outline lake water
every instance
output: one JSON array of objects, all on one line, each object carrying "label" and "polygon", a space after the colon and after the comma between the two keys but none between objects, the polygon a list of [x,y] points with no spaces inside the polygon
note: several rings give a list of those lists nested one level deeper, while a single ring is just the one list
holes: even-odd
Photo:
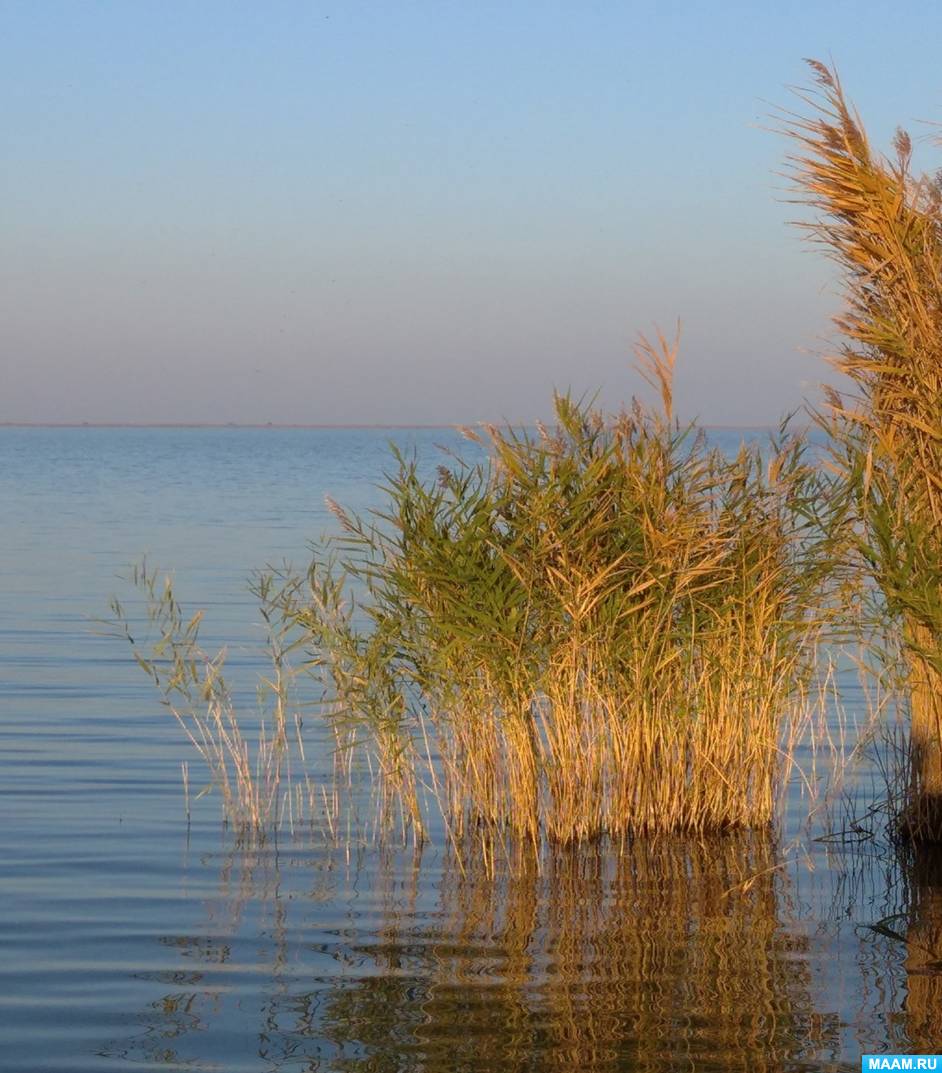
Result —
[{"label": "lake water", "polygon": [[[293,1071],[626,1070],[858,1070],[861,1052],[942,1050],[942,869],[934,860],[904,861],[886,844],[876,817],[859,842],[815,842],[799,836],[800,786],[795,788],[784,834],[635,846],[622,854],[587,849],[510,863],[491,875],[473,866],[462,872],[439,843],[422,852],[370,845],[330,846],[313,834],[287,833],[261,847],[236,845],[211,797],[194,803],[192,824],[184,819],[179,765],[187,759],[198,786],[197,761],[122,644],[93,626],[113,593],[128,594],[117,576],[146,552],[152,563],[174,568],[179,594],[191,608],[206,607],[206,644],[228,644],[233,672],[250,682],[259,662],[259,616],[245,583],[253,569],[285,558],[303,565],[307,543],[332,526],[323,494],[359,509],[375,503],[389,438],[416,449],[430,471],[440,461],[435,444],[467,449],[451,430],[0,429],[0,950],[0,1068],[18,1073],[143,1070]],[[864,774],[858,785],[858,813],[880,786]],[[713,434],[725,446],[739,439],[731,432]]]}]

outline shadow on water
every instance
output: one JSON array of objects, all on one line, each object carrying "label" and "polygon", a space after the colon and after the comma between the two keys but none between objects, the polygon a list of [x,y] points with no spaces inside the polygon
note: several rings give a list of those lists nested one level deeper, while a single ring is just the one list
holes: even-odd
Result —
[{"label": "shadow on water", "polygon": [[[142,1032],[108,1050],[109,1056],[181,1069],[436,1071],[489,1070],[809,1070],[857,1068],[841,1062],[838,1016],[816,1009],[805,935],[788,927],[788,882],[773,838],[752,834],[705,841],[634,844],[620,853],[585,847],[551,853],[539,868],[532,857],[505,861],[492,873],[427,853],[423,859],[369,851],[356,865],[318,856],[250,852],[227,860],[200,935],[166,937],[189,968],[167,978],[172,987],[142,1014]],[[935,989],[919,1001],[941,1010]]]}]

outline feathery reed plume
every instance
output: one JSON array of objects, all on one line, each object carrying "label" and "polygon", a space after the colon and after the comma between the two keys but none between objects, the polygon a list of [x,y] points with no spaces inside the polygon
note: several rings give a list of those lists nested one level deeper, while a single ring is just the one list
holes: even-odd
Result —
[{"label": "feathery reed plume", "polygon": [[817,212],[815,221],[801,225],[841,268],[846,310],[834,320],[844,340],[832,363],[852,381],[850,392],[827,392],[828,413],[821,416],[843,484],[843,521],[861,563],[874,579],[894,628],[901,629],[909,680],[911,795],[901,829],[915,839],[942,840],[942,198],[937,180],[911,171],[912,143],[902,130],[894,138],[895,159],[873,152],[860,119],[848,103],[835,70],[810,60],[818,91],[801,97],[813,110],[810,118],[786,114],[785,129],[799,148],[789,160],[799,199]]}]

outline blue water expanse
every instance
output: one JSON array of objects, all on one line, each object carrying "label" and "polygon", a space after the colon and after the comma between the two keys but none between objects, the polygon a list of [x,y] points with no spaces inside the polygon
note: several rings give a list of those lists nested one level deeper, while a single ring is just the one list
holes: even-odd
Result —
[{"label": "blue water expanse", "polygon": [[[181,761],[189,761],[196,793],[197,760],[122,644],[94,625],[112,594],[130,592],[117,577],[143,555],[175,572],[178,593],[190,608],[206,608],[206,642],[228,646],[232,671],[248,691],[261,662],[259,614],[245,582],[255,568],[287,559],[304,566],[308,543],[335,526],[323,496],[360,510],[380,501],[376,484],[390,464],[387,440],[416,451],[430,474],[441,461],[436,444],[467,453],[469,445],[453,430],[0,428],[0,1068],[18,1073],[143,1070],[297,1071],[320,1070],[857,1070],[861,1053],[934,1051],[942,1038],[942,887],[935,863],[901,861],[882,838],[796,844],[794,824],[780,836],[567,852],[536,866],[525,860],[494,876],[456,868],[445,847],[435,844],[418,856],[397,846],[331,845],[309,831],[284,832],[264,845],[241,845],[224,829],[213,797],[195,802],[189,827],[182,812]],[[860,810],[880,787],[864,777],[856,789]],[[742,432],[711,432],[724,448],[734,449]],[[788,816],[801,815],[801,787],[795,785]]]}]

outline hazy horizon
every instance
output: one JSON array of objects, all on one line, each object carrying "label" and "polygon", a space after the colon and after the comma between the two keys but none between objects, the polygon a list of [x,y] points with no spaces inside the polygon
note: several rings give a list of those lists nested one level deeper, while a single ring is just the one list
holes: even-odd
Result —
[{"label": "hazy horizon", "polygon": [[[194,429],[255,429],[292,430],[428,430],[445,429],[458,430],[469,427],[466,423],[413,423],[401,424],[385,422],[368,423],[356,422],[337,423],[233,422],[181,421],[149,422],[99,421],[0,421],[0,428],[15,429]],[[698,422],[697,427],[721,430],[760,430],[776,428],[776,423],[760,424],[714,424]],[[526,419],[505,419],[515,425],[526,424]],[[503,423],[504,418],[488,424]],[[537,428],[538,424],[534,423],[530,427]]]},{"label": "hazy horizon", "polygon": [[546,417],[554,387],[617,405],[645,388],[630,366],[636,333],[683,326],[676,395],[679,415],[719,426],[764,427],[795,408],[830,374],[818,354],[838,306],[832,267],[787,222],[801,211],[783,200],[785,140],[768,129],[773,106],[794,106],[787,84],[809,84],[802,56],[832,57],[877,146],[887,146],[897,123],[908,124],[924,154],[926,128],[913,120],[942,115],[937,50],[942,14],[927,3],[906,6],[907,24],[919,32],[900,36],[898,9],[876,2],[761,8],[750,4],[406,4],[15,2],[0,0],[5,166],[0,173],[6,255],[0,269],[0,423],[49,424],[449,425]]}]

